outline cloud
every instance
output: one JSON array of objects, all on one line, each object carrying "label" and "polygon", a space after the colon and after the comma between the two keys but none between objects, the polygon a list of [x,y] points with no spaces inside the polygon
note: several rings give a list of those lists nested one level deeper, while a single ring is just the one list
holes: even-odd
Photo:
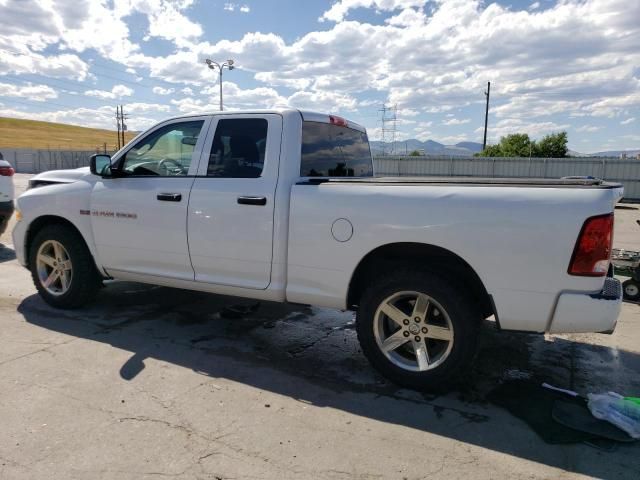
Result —
[{"label": "cloud", "polygon": [[81,107],[73,109],[33,113],[35,112],[15,109],[0,109],[0,115],[18,118],[35,119],[45,121],[80,125],[89,127],[115,129],[115,121],[113,107],[102,107],[98,109],[90,109]]},{"label": "cloud", "polygon": [[88,90],[84,92],[85,95],[90,96],[96,97],[102,99],[112,99],[125,97],[133,95],[134,90],[124,85],[119,84],[114,86],[111,91],[99,90]]},{"label": "cloud", "polygon": [[632,123],[636,120],[635,117],[630,117],[620,122],[621,125],[627,125]]},{"label": "cloud", "polygon": [[74,79],[80,81],[84,80],[88,77],[89,65],[74,54],[46,55],[35,53],[23,47],[16,49],[14,46],[6,47],[7,49],[0,44],[0,76],[7,74],[37,74],[49,77]]},{"label": "cloud", "polygon": [[469,123],[471,121],[469,118],[463,119],[451,118],[451,119],[443,121],[441,125],[450,126],[461,125]]},{"label": "cloud", "polygon": [[227,11],[232,12],[237,10],[243,13],[249,13],[250,11],[250,7],[246,5],[240,5],[235,3],[231,3],[229,2],[224,4],[223,9]]},{"label": "cloud", "polygon": [[600,130],[604,127],[599,126],[585,125],[573,129],[577,132],[582,133],[588,132],[586,133],[592,133]]},{"label": "cloud", "polygon": [[58,96],[57,92],[52,88],[46,85],[38,85],[28,84],[25,86],[20,86],[4,83],[0,83],[0,96],[25,98],[34,101],[43,102],[49,99],[57,98]]},{"label": "cloud", "polygon": [[293,107],[302,109],[315,110],[337,113],[353,111],[357,109],[357,100],[353,97],[342,93],[323,91],[298,91],[289,97],[287,103]]},{"label": "cloud", "polygon": [[152,88],[152,92],[159,95],[169,95],[175,92],[175,88],[165,88],[158,86],[156,86]]},{"label": "cloud", "polygon": [[[441,112],[482,102],[487,81],[492,81],[492,113],[502,117],[547,116],[554,113],[577,115],[619,115],[624,109],[638,105],[633,92],[640,90],[640,76],[634,68],[640,61],[640,50],[636,47],[640,28],[631,18],[640,17],[640,4],[614,0],[607,2],[593,0],[582,2],[568,0],[537,12],[515,11],[493,3],[485,7],[480,1],[454,0],[436,3],[428,16],[418,8],[422,2],[356,0],[336,2],[323,18],[341,21],[328,30],[308,33],[290,44],[275,34],[249,33],[239,40],[199,44],[195,50],[213,53],[221,58],[233,57],[244,70],[255,71],[255,79],[274,87],[281,86],[308,91],[358,93],[368,90],[388,92],[388,100],[400,107],[423,112]],[[359,7],[377,8],[384,11],[401,11],[382,26],[344,20],[347,11]]]},{"label": "cloud", "polygon": [[[243,89],[233,82],[229,81],[225,81],[223,85],[223,98],[225,110],[251,109],[262,108],[267,109],[286,106],[288,102],[286,98],[278,94],[278,92],[272,88],[262,87],[251,89]],[[217,111],[219,108],[219,85],[206,87],[200,92],[205,98],[204,100],[199,98],[188,97],[181,99],[174,99],[169,102],[182,113],[200,113]]]},{"label": "cloud", "polygon": [[374,8],[379,11],[391,11],[399,9],[405,9],[409,7],[420,7],[424,5],[424,0],[337,0],[329,10],[325,11],[319,19],[321,21],[330,20],[328,21],[339,22],[343,21],[349,11],[358,8]]},{"label": "cloud", "polygon": [[127,112],[131,114],[136,115],[141,112],[145,113],[154,112],[170,112],[171,108],[170,106],[165,104],[145,103],[127,103]]}]

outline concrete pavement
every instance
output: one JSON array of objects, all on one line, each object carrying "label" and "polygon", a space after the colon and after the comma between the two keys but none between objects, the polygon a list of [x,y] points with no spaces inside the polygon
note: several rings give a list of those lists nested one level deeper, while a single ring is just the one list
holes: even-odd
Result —
[{"label": "concrete pavement", "polygon": [[[121,282],[108,284],[92,307],[75,311],[57,311],[45,305],[36,294],[27,271],[16,263],[9,247],[0,251],[0,479],[147,479],[168,477],[184,479],[324,479],[521,478],[531,479],[596,477],[610,479],[636,479],[640,470],[640,446],[622,445],[612,452],[603,452],[584,445],[546,445],[526,424],[485,401],[486,395],[508,371],[530,372],[556,385],[584,392],[611,390],[640,395],[640,306],[626,303],[615,334],[544,336],[497,332],[489,321],[482,332],[481,347],[473,371],[457,391],[441,396],[425,395],[397,388],[376,374],[366,362],[357,345],[352,313],[263,302],[255,312],[237,316],[226,307],[254,302],[188,291]],[[640,210],[616,210],[630,227]],[[626,238],[640,250],[640,245],[626,229],[615,238]]]}]

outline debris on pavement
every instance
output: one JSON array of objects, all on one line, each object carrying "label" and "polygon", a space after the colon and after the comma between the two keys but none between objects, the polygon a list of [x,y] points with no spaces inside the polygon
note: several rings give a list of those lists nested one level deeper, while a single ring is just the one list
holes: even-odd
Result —
[{"label": "debris on pavement", "polygon": [[607,421],[624,431],[634,439],[640,439],[640,405],[633,400],[628,400],[624,397],[614,392],[609,392],[601,394],[588,394],[588,406],[593,416],[599,419]]},{"label": "debris on pavement", "polygon": [[[542,385],[533,379],[515,379],[506,381],[489,393],[488,398],[491,402],[507,410],[512,414],[526,423],[548,444],[586,443],[605,450],[609,449],[607,442],[632,442],[635,438],[626,430],[599,417],[591,415],[587,399],[574,391],[555,387],[547,383]],[[634,404],[637,408],[640,413],[640,405]]]}]

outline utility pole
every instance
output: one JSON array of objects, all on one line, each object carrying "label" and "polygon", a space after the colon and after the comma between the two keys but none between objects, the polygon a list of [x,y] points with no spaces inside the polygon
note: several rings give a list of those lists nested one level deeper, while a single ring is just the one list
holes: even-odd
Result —
[{"label": "utility pole", "polygon": [[121,147],[120,144],[120,116],[118,106],[116,106],[116,112],[117,132],[117,147],[118,151]]},{"label": "utility pole", "polygon": [[120,105],[120,114],[121,120],[122,144],[123,148],[126,144],[125,139],[125,131],[128,129],[125,120],[129,118],[128,114],[125,115],[123,111],[123,107],[124,106]]},{"label": "utility pole", "polygon": [[483,147],[483,151],[486,149],[487,137],[488,113],[489,109],[490,89],[490,82],[488,82],[487,89],[484,93],[486,97],[486,104],[485,119],[484,132]]}]

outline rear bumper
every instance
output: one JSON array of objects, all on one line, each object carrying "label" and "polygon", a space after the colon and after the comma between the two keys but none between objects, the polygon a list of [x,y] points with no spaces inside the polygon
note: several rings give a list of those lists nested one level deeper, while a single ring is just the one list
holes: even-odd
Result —
[{"label": "rear bumper", "polygon": [[14,211],[14,201],[7,201],[5,202],[0,202],[0,235],[4,233],[7,227],[9,221]]},{"label": "rear bumper", "polygon": [[562,293],[558,300],[550,327],[549,333],[586,333],[593,332],[612,333],[616,325],[622,302],[622,287],[620,281],[611,277],[607,277],[602,291],[596,294],[570,293]]}]

